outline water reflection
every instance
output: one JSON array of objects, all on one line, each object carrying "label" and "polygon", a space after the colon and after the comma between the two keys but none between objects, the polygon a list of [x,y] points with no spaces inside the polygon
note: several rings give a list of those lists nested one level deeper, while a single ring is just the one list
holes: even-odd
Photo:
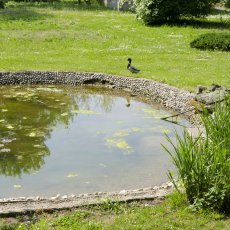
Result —
[{"label": "water reflection", "polygon": [[[173,138],[173,130],[182,131],[181,127],[175,124],[167,122],[160,118],[171,115],[166,111],[161,109],[159,105],[150,105],[130,96],[126,93],[117,92],[112,90],[89,87],[62,87],[42,86],[20,87],[5,86],[0,88],[0,182],[1,186],[0,197],[29,196],[43,195],[50,196],[59,194],[71,194],[101,191],[115,191],[159,184],[167,180],[166,172],[172,165],[169,155],[161,148],[161,143],[166,144],[164,132]],[[182,125],[188,122],[183,120]]]},{"label": "water reflection", "polygon": [[[52,87],[53,86],[47,87],[42,86],[38,87],[12,87],[6,86],[1,87],[0,96],[0,174],[7,176],[20,176],[23,174],[30,174],[40,169],[44,163],[44,158],[51,154],[45,143],[53,129],[58,124],[62,124],[68,127],[69,123],[74,119],[72,118],[82,112],[86,113],[90,111],[92,103],[90,94],[79,88],[80,93],[76,94],[73,89],[69,88],[64,89]],[[93,99],[95,104],[93,105],[103,108],[105,112],[111,111],[113,100],[111,96],[100,95],[99,97]],[[78,109],[80,105],[81,110]]]}]

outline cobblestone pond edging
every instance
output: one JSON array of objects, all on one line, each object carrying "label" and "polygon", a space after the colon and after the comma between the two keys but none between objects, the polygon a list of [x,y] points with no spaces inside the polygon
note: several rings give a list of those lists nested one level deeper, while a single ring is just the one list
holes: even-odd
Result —
[{"label": "cobblestone pond edging", "polygon": [[0,216],[13,216],[19,214],[25,214],[35,212],[46,212],[58,210],[66,210],[85,206],[96,205],[100,204],[109,200],[117,202],[129,202],[145,200],[157,201],[163,200],[165,196],[173,191],[173,186],[171,182],[167,182],[162,185],[148,188],[144,188],[132,190],[122,190],[119,192],[100,192],[84,194],[74,195],[74,194],[69,196],[65,195],[61,196],[60,194],[50,198],[36,197],[24,197],[4,199],[0,199]]},{"label": "cobblestone pond edging", "polygon": [[169,109],[173,109],[179,113],[183,113],[190,110],[191,111],[184,114],[192,121],[194,120],[194,115],[195,113],[194,108],[191,102],[195,99],[195,94],[169,85],[153,81],[148,79],[117,76],[100,73],[84,72],[71,72],[37,71],[25,71],[23,72],[0,72],[0,85],[11,85],[22,84],[26,85],[31,84],[38,84],[61,85],[87,85],[91,84],[95,85],[99,85],[120,90],[124,90],[134,96],[144,96],[150,99],[155,102],[159,103]]},{"label": "cobblestone pond edging", "polygon": [[[116,76],[101,73],[81,72],[65,72],[43,71],[26,71],[22,72],[0,72],[0,85],[28,85],[32,84],[65,85],[97,85],[120,90],[123,90],[127,92],[132,96],[143,96],[147,98],[179,113],[183,113],[191,122],[196,123],[197,117],[192,102],[195,98],[195,94],[189,92],[166,84],[156,82],[148,79]],[[172,183],[168,182],[160,186],[156,186],[152,188],[147,188],[132,190],[123,190],[119,192],[112,192],[106,193],[100,192],[88,194],[72,195],[68,196],[64,195],[62,196],[58,194],[57,196],[49,198],[35,197],[24,197],[4,199],[0,199],[0,215],[7,215],[38,211],[39,210],[45,211],[67,209],[89,205],[93,205],[98,204],[108,199],[111,200],[123,202],[128,202],[136,200],[159,200],[164,198],[164,196],[173,190]]]}]

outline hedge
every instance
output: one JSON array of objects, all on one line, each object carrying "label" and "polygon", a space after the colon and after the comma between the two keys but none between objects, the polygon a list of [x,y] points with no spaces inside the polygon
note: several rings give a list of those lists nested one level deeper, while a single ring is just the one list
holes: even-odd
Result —
[{"label": "hedge", "polygon": [[228,32],[224,33],[209,33],[201,35],[190,43],[191,48],[195,48],[203,50],[213,50],[226,51],[230,51],[230,33]]}]

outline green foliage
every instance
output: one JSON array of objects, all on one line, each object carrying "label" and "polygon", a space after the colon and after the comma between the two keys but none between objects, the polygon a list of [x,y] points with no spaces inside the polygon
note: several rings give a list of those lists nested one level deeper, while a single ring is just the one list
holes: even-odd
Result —
[{"label": "green foliage", "polygon": [[107,199],[108,200],[106,200],[100,204],[100,208],[105,211],[109,212],[118,213],[116,214],[121,213],[123,212],[123,211],[122,207],[119,201],[115,201]]},{"label": "green foliage", "polygon": [[17,227],[13,225],[11,226],[4,226],[0,229],[3,230],[15,230],[16,228]]},{"label": "green foliage", "polygon": [[55,221],[53,222],[53,226],[57,226],[62,227],[68,229],[79,229],[80,226],[82,221],[90,215],[90,213],[85,211],[79,211],[77,212],[73,212],[72,214],[68,215],[64,215]]},{"label": "green foliage", "polygon": [[77,0],[75,1],[79,4],[84,4],[88,5],[97,4],[103,6],[104,6],[104,1],[102,0]]},{"label": "green foliage", "polygon": [[190,45],[193,48],[195,48],[203,50],[215,50],[226,51],[230,51],[230,33],[228,32],[224,33],[209,33],[201,35],[196,39],[191,42]]},{"label": "green foliage", "polygon": [[182,16],[200,16],[207,15],[210,11],[213,4],[214,3],[219,1],[217,0],[173,0],[175,1],[167,0],[135,0],[134,3],[135,3],[137,16],[138,18],[142,19],[145,24],[148,25],[156,24],[165,22],[175,20],[181,17]]},{"label": "green foliage", "polygon": [[174,20],[179,17],[179,8],[178,1],[164,0],[135,0],[137,18],[140,18],[147,25],[149,25],[161,23],[170,20]]},{"label": "green foliage", "polygon": [[[55,0],[12,0],[15,2],[32,2],[30,3],[36,2],[51,3],[60,2],[64,4],[66,3],[68,4],[72,2],[73,4],[86,5],[90,6],[93,5],[97,5],[104,6],[104,4],[103,0],[79,0],[73,1],[69,0],[71,1]],[[0,0],[0,1],[4,1],[2,0]]]},{"label": "green foliage", "polygon": [[207,133],[207,138],[211,140],[214,143],[218,143],[221,147],[222,148],[226,148],[230,155],[230,141],[229,143],[230,137],[230,109],[229,111],[230,105],[230,97],[228,96],[224,102],[223,104],[217,104],[216,103],[214,112],[215,111],[212,116],[210,116],[206,113],[203,114],[202,119],[204,125]]},{"label": "green foliage", "polygon": [[230,0],[226,0],[225,7],[230,8]]},{"label": "green foliage", "polygon": [[[205,129],[206,138],[202,139],[202,134],[198,137],[194,139],[185,129],[184,134],[181,138],[177,133],[176,136],[177,144],[174,144],[168,136],[167,139],[174,149],[172,151],[164,147],[166,151],[170,154],[177,169],[179,177],[182,181],[185,188],[186,194],[189,201],[194,209],[209,208],[224,212],[229,212],[230,200],[230,176],[230,150],[229,146],[230,128],[230,100],[228,97],[223,104],[216,105],[214,114],[213,116],[203,115],[203,122]],[[169,177],[176,186],[172,173],[169,171]]]},{"label": "green foliage", "polygon": [[12,0],[15,2],[27,2],[31,3],[40,2],[52,3],[56,2],[60,2],[60,0]]},{"label": "green foliage", "polygon": [[4,0],[0,0],[0,9],[4,9],[5,7],[5,5]]}]

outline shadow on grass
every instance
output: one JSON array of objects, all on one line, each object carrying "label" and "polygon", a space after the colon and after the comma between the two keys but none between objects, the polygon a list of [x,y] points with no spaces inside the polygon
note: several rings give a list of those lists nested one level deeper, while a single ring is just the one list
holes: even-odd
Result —
[{"label": "shadow on grass", "polygon": [[[210,12],[209,16],[214,16],[215,19],[213,20],[208,20],[204,17],[205,18],[183,18],[171,21],[159,21],[152,24],[147,25],[151,27],[156,26],[160,26],[164,25],[181,27],[185,27],[189,26],[194,28],[213,29],[221,29],[219,30],[226,29],[230,29],[230,9],[224,9],[220,8],[222,9],[212,9],[211,14]],[[224,17],[227,16],[227,18]]]},{"label": "shadow on grass", "polygon": [[105,10],[109,10],[108,8],[95,4],[89,5],[82,3],[83,4],[78,4],[77,1],[66,1],[62,2],[56,1],[52,1],[54,2],[41,2],[36,5],[36,7],[43,8],[51,8],[60,10],[64,10],[66,9],[70,10],[87,11],[92,11]]},{"label": "shadow on grass", "polygon": [[5,9],[1,11],[0,12],[0,18],[1,18],[5,21],[18,20],[29,21],[33,21],[43,19],[47,17],[51,17],[53,16],[49,14],[39,13],[37,12],[32,9],[22,8],[19,7],[15,8],[11,8]]},{"label": "shadow on grass", "polygon": [[176,26],[183,27],[190,26],[194,28],[212,29],[221,29],[219,30],[226,29],[230,29],[230,21],[209,21],[202,19],[183,19],[176,21],[172,22],[168,22],[167,25],[172,26]]},{"label": "shadow on grass", "polygon": [[96,5],[89,5],[83,4],[79,5],[78,3],[71,1],[62,2],[56,1],[52,1],[54,2],[21,2],[17,3],[13,2],[12,6],[10,2],[5,9],[1,10],[0,11],[0,18],[2,17],[4,21],[12,20],[16,20],[31,21],[43,19],[48,17],[52,17],[52,15],[48,13],[38,13],[35,9],[39,8],[42,9],[69,10],[86,11],[87,11],[110,10],[102,6]]},{"label": "shadow on grass", "polygon": [[214,15],[223,15],[230,14],[230,9],[222,8],[216,8],[212,9],[212,10],[211,14]]},{"label": "shadow on grass", "polygon": [[4,226],[0,227],[1,230],[14,230],[18,227],[14,226]]}]

